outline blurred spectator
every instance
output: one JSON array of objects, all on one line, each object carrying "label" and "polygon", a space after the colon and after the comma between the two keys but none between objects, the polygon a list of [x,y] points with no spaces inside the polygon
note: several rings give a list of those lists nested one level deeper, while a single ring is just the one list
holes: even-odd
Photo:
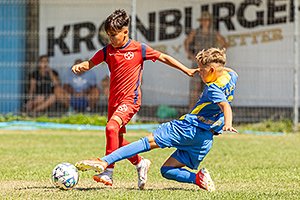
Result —
[{"label": "blurred spectator", "polygon": [[59,80],[58,73],[54,70],[49,67],[49,61],[48,56],[44,55],[43,55],[39,57],[37,69],[30,75],[30,79],[28,95],[28,99],[24,108],[26,112],[33,112],[31,113],[41,112],[46,110],[55,103],[56,99],[54,92],[54,88],[59,85]]},{"label": "blurred spectator", "polygon": [[[70,109],[81,112],[94,110],[99,100],[100,92],[97,86],[97,81],[96,76],[93,71],[88,71],[79,75],[74,74],[70,69],[68,69],[65,78],[65,83],[63,84],[63,88],[56,89],[56,93],[58,100]],[[80,59],[75,60],[75,64],[81,63],[83,61]]]},{"label": "blurred spectator", "polygon": [[110,82],[109,78],[110,79],[108,75],[104,77],[101,82],[101,88],[102,86],[103,95],[106,96],[104,97],[108,99],[109,95],[109,90]]},{"label": "blurred spectator", "polygon": [[[188,35],[184,42],[185,51],[186,51],[188,59],[192,60],[192,68],[197,68],[197,63],[195,59],[195,55],[200,51],[204,49],[208,49],[212,47],[227,48],[228,45],[225,40],[223,36],[218,32],[213,29],[212,22],[212,17],[210,13],[206,11],[201,13],[201,17],[197,19],[199,22],[199,27],[191,31]],[[204,86],[199,76],[195,76],[191,78],[190,87],[190,108],[195,104]]]}]

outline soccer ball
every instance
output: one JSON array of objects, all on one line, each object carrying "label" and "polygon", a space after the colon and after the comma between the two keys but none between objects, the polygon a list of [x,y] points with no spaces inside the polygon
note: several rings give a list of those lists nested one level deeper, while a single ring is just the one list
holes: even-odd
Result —
[{"label": "soccer ball", "polygon": [[60,189],[64,190],[68,190],[74,187],[78,182],[79,178],[79,174],[77,168],[73,165],[69,163],[61,163],[56,166],[55,167],[52,172],[52,181],[54,185]]}]

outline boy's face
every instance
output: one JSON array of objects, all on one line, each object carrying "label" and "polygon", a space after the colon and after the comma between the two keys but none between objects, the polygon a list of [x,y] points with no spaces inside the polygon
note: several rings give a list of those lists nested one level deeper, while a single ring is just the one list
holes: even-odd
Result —
[{"label": "boy's face", "polygon": [[111,43],[111,45],[115,48],[119,48],[123,46],[127,43],[129,36],[128,37],[128,32],[129,32],[127,27],[122,28],[120,31],[115,31],[111,30],[107,31],[107,34]]},{"label": "boy's face", "polygon": [[199,74],[201,78],[204,83],[208,83],[213,82],[216,76],[216,67],[217,67],[215,63],[210,63],[204,66],[200,64],[198,65],[200,70],[199,69]]}]

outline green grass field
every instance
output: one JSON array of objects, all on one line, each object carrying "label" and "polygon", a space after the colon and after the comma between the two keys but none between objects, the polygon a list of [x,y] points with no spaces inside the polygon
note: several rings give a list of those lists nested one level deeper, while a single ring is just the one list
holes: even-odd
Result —
[{"label": "green grass field", "polygon": [[[153,162],[150,170],[148,184],[144,191],[137,190],[136,172],[134,167],[127,161],[122,161],[115,166],[114,187],[106,187],[91,180],[93,172],[80,173],[80,180],[77,186],[71,191],[62,191],[54,187],[50,180],[52,170],[57,163],[64,162],[74,163],[79,160],[104,155],[104,132],[88,131],[53,131],[49,130],[33,131],[8,131],[0,130],[0,198],[5,199],[134,199],[243,199],[300,199],[300,134],[289,134],[278,136],[263,136],[240,134],[225,134],[221,136],[215,137],[214,146],[201,165],[209,169],[216,186],[216,192],[210,193],[199,189],[194,185],[182,184],[162,178],[159,172],[160,166],[174,149],[156,150],[142,154]],[[129,132],[126,136],[128,140],[133,141],[145,135],[145,132]]]}]

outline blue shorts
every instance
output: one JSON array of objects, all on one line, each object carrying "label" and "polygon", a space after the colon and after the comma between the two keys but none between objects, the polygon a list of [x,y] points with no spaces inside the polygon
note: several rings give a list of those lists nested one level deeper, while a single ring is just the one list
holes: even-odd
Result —
[{"label": "blue shorts", "polygon": [[188,167],[192,169],[197,169],[200,163],[204,158],[212,147],[213,139],[213,135],[211,132],[192,125],[188,122],[184,120],[174,120],[169,122],[162,124],[153,132],[155,143],[161,148],[169,147],[174,147],[177,149],[171,156]]}]

